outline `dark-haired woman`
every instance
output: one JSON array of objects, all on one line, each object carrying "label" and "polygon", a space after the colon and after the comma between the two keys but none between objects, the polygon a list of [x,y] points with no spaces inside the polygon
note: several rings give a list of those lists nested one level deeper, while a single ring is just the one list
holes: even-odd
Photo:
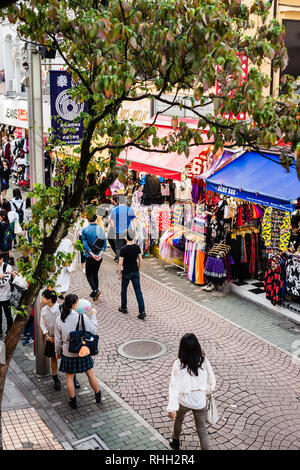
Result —
[{"label": "dark-haired woman", "polygon": [[16,211],[18,215],[19,219],[19,223],[21,224],[23,223],[24,215],[24,210],[25,206],[24,201],[23,201],[21,192],[19,188],[15,188],[14,190],[13,188],[13,197],[10,201],[12,210]]},{"label": "dark-haired woman", "polygon": [[13,230],[10,225],[7,212],[5,209],[1,209],[0,212],[0,249],[4,256],[4,262],[8,263],[10,259],[10,251],[12,248],[12,238],[14,237],[13,232]]},{"label": "dark-haired woman", "polygon": [[0,167],[0,171],[1,189],[1,196],[4,200],[6,198],[6,194],[8,189],[9,189],[9,177],[11,173],[11,171],[9,167],[9,164],[7,160],[3,160],[3,161]]},{"label": "dark-haired woman", "polygon": [[193,411],[197,432],[200,440],[201,450],[209,450],[209,443],[208,434],[206,428],[206,417],[207,413],[206,402],[206,395],[211,393],[215,387],[216,382],[214,374],[210,363],[203,352],[197,338],[194,334],[190,333],[185,335],[181,338],[178,358],[173,365],[169,390],[169,401],[167,409],[170,418],[174,420],[174,425],[173,436],[170,440],[170,445],[174,450],[179,450],[180,446],[179,438],[182,428],[182,424],[185,414],[189,411]]},{"label": "dark-haired woman", "polygon": [[[66,384],[70,399],[69,404],[73,409],[77,409],[74,381],[74,374],[85,372],[89,380],[91,386],[95,393],[96,404],[101,402],[101,393],[98,381],[93,368],[94,363],[91,356],[80,357],[78,354],[69,352],[70,331],[75,331],[79,318],[79,314],[75,311],[78,304],[78,297],[74,294],[68,294],[65,298],[62,307],[61,314],[57,319],[55,326],[55,349],[57,359],[61,359],[60,368],[59,370],[66,373]],[[97,321],[95,311],[91,309],[91,316],[90,320],[84,313],[84,319],[85,329],[93,334],[97,332]]]}]

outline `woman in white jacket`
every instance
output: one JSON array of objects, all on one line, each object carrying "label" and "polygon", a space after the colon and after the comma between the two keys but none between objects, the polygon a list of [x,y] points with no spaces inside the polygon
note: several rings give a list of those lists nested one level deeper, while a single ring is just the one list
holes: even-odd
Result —
[{"label": "woman in white jacket", "polygon": [[179,359],[175,361],[173,365],[169,390],[169,401],[167,409],[170,418],[174,420],[173,436],[170,440],[170,446],[175,450],[179,450],[180,446],[179,437],[181,432],[183,419],[186,413],[191,410],[193,412],[197,431],[200,440],[201,450],[209,450],[209,441],[206,426],[207,407],[206,406],[206,396],[214,390],[216,383],[215,377],[210,363],[203,353],[197,338],[194,334],[190,333],[185,335],[181,338],[178,355]]}]

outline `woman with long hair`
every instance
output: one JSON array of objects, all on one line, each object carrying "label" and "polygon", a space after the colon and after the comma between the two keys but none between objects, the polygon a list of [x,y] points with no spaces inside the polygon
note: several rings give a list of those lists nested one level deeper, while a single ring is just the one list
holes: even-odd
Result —
[{"label": "woman with long hair", "polygon": [[6,197],[7,190],[9,189],[9,177],[11,173],[11,171],[9,167],[9,164],[7,160],[3,160],[2,164],[0,168],[1,189],[1,198],[5,199]]},{"label": "woman with long hair", "polygon": [[[5,209],[1,209],[0,212],[0,251],[3,253],[4,257],[4,262],[8,263],[10,259],[10,251],[12,248],[12,244],[13,232],[10,226],[10,222],[9,221],[7,212]],[[10,237],[9,233],[11,233]]]},{"label": "woman with long hair", "polygon": [[208,434],[206,428],[206,418],[207,414],[206,401],[206,395],[210,394],[215,387],[216,383],[215,377],[210,363],[204,354],[197,338],[193,333],[187,333],[181,339],[179,349],[178,358],[173,365],[169,390],[169,401],[167,409],[169,417],[174,420],[173,436],[170,440],[170,446],[175,450],[180,450],[180,445],[179,438],[182,428],[182,424],[185,414],[189,411],[193,411],[197,432],[199,437],[202,450],[209,450],[209,443]]},{"label": "woman with long hair", "polygon": [[[66,373],[66,384],[70,399],[69,404],[71,408],[76,409],[77,405],[75,392],[74,377],[75,374],[85,372],[88,378],[90,385],[95,393],[96,404],[101,402],[101,393],[98,381],[93,368],[94,363],[91,355],[81,357],[76,353],[69,352],[70,331],[75,331],[79,319],[79,315],[76,311],[78,303],[78,297],[74,294],[68,294],[65,298],[63,303],[60,317],[57,318],[55,326],[55,344],[56,358],[61,359],[60,368],[59,370]],[[84,322],[86,331],[95,334],[97,330],[97,326],[96,311],[92,308],[90,320],[84,313]]]},{"label": "woman with long hair", "polygon": [[16,211],[18,215],[20,225],[21,224],[23,223],[25,206],[24,201],[22,198],[22,196],[21,192],[19,188],[14,188],[13,191],[13,197],[10,201],[12,210]]}]

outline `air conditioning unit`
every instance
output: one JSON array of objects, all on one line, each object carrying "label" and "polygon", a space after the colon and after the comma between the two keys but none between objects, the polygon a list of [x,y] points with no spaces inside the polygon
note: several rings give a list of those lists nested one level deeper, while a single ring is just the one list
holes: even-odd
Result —
[{"label": "air conditioning unit", "polygon": [[15,79],[9,79],[8,82],[8,92],[15,92],[16,90]]}]

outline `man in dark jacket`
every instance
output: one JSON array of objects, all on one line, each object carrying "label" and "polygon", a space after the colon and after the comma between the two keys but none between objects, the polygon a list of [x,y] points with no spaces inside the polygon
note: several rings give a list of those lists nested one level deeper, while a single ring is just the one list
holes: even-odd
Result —
[{"label": "man in dark jacket", "polygon": [[98,274],[103,258],[103,254],[106,249],[107,244],[104,230],[100,226],[96,224],[97,216],[98,215],[94,214],[92,215],[86,216],[90,223],[87,227],[82,230],[82,241],[84,249],[84,254],[86,258],[86,277],[92,289],[91,296],[95,302],[99,297],[101,293],[99,289],[99,283]]}]

